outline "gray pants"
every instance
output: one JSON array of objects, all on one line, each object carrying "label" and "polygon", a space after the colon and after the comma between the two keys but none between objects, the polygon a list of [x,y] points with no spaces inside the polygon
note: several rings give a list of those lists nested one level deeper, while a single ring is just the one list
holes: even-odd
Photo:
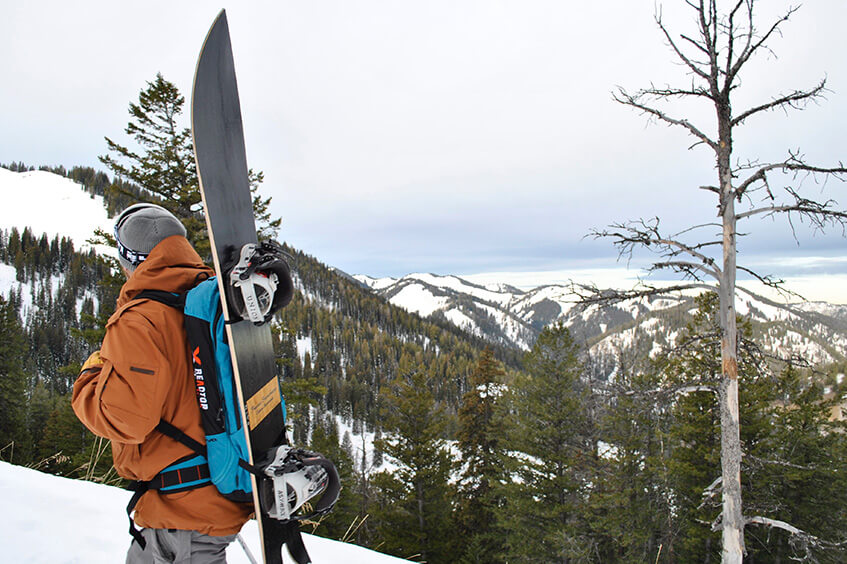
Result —
[{"label": "gray pants", "polygon": [[146,528],[141,531],[147,543],[146,547],[143,551],[137,542],[133,542],[127,554],[126,564],[226,564],[226,548],[235,539],[237,535],[221,536],[210,536],[193,531],[170,529],[152,529]]}]

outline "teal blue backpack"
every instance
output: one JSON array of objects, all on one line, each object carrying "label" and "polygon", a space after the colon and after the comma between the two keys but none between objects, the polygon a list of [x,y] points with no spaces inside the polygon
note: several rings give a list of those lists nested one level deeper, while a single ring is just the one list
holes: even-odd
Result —
[{"label": "teal blue backpack", "polygon": [[[130,488],[136,491],[127,509],[128,516],[144,492],[153,489],[165,493],[174,493],[212,484],[228,499],[238,502],[253,502],[251,474],[258,471],[247,463],[248,452],[238,401],[217,280],[213,276],[201,282],[183,295],[155,290],[143,290],[134,299],[150,299],[183,311],[185,326],[191,351],[194,381],[205,435],[205,446],[165,420],[160,421],[155,429],[192,449],[195,453],[173,462],[150,481],[133,483]],[[130,532],[143,548],[145,543],[130,517]],[[280,405],[285,419],[285,400]],[[285,444],[284,433],[280,438],[280,444]]]}]

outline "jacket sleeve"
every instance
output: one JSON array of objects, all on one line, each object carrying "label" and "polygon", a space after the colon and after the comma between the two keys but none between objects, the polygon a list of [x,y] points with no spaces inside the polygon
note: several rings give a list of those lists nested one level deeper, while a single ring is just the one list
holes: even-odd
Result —
[{"label": "jacket sleeve", "polygon": [[140,444],[158,424],[169,387],[170,376],[161,341],[161,337],[145,317],[130,310],[108,326],[99,358],[95,358],[96,353],[86,362],[74,386],[72,404],[74,411],[87,428],[97,435],[126,444]]}]

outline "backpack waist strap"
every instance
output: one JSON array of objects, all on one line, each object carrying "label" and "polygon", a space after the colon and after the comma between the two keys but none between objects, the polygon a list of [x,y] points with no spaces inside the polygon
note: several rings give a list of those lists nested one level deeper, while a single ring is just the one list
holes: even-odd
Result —
[{"label": "backpack waist strap", "polygon": [[191,456],[167,467],[148,483],[148,489],[160,491],[164,493],[173,493],[196,488],[207,484],[211,482],[209,466],[205,458],[201,456]]},{"label": "backpack waist strap", "polygon": [[127,513],[130,523],[130,533],[144,550],[146,543],[132,519],[132,513],[140,498],[149,490],[156,490],[166,493],[175,493],[189,490],[211,484],[210,470],[205,455],[206,450],[204,445],[193,439],[167,421],[160,420],[157,430],[194,450],[196,454],[189,455],[173,463],[165,468],[150,481],[136,481],[131,483],[129,487],[134,493],[127,507]]}]

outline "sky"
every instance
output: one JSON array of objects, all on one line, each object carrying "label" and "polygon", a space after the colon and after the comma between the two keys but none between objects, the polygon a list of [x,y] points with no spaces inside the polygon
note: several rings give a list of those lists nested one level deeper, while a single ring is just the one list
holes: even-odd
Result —
[{"label": "sky", "polygon": [[[650,254],[619,262],[611,241],[585,237],[591,230],[617,222],[657,216],[670,232],[716,220],[714,197],[696,187],[716,183],[713,156],[680,130],[659,125],[611,99],[617,85],[632,91],[654,84],[685,86],[689,80],[654,23],[657,8],[671,29],[691,33],[691,18],[680,0],[608,0],[604,2],[521,1],[243,1],[224,7],[196,1],[128,3],[84,1],[74,2],[4,2],[0,33],[0,108],[0,162],[101,166],[96,158],[106,153],[104,135],[126,144],[127,106],[158,72],[177,86],[189,102],[197,55],[207,31],[221,7],[227,8],[240,94],[249,166],[266,173],[262,193],[273,197],[272,212],[284,219],[280,239],[346,272],[380,277],[425,272],[495,278],[528,286],[582,276],[635,278]],[[779,161],[798,148],[810,162],[830,167],[845,160],[844,132],[847,125],[846,3],[841,0],[814,0],[803,5],[770,43],[772,51],[750,61],[734,100],[735,112],[827,78],[827,98],[802,111],[768,113],[748,121],[735,136],[735,155],[743,160]],[[799,283],[810,297],[847,302],[841,290],[847,280],[846,242],[838,228],[825,235],[778,220],[749,220],[739,246],[739,262]],[[835,199],[847,208],[847,184],[832,180],[824,186],[809,177],[801,186],[811,198]],[[709,132],[715,130],[710,107],[672,106]],[[759,2],[762,27],[790,6],[781,0]],[[789,180],[775,178],[771,186],[779,191]]]}]

